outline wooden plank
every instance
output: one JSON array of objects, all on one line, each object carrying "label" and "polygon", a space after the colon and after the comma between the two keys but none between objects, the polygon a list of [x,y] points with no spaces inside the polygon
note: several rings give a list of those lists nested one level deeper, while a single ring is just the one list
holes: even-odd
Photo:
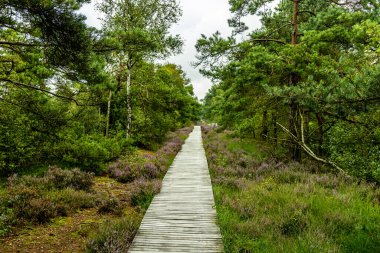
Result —
[{"label": "wooden plank", "polygon": [[190,252],[208,252],[221,253],[223,249],[220,232],[216,224],[216,212],[214,208],[214,200],[208,166],[202,142],[201,130],[198,125],[189,136],[182,148],[174,160],[164,179],[161,192],[155,197],[145,215],[139,230],[128,252],[133,253],[162,252],[179,252],[183,253]]}]

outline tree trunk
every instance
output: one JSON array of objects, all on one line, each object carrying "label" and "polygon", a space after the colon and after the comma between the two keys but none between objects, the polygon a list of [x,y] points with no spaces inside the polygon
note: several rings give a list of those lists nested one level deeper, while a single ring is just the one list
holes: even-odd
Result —
[{"label": "tree trunk", "polygon": [[107,108],[106,125],[106,130],[105,134],[107,138],[109,133],[110,120],[111,106],[112,92],[110,89],[109,94]]},{"label": "tree trunk", "polygon": [[276,112],[272,112],[272,118],[273,132],[273,136],[274,144],[278,145],[278,135],[277,120],[277,116]]},{"label": "tree trunk", "polygon": [[[301,137],[300,136],[300,120],[298,116],[299,105],[295,99],[291,98],[291,101],[289,107],[289,129],[292,135],[293,135],[297,138]],[[299,30],[298,16],[299,14],[299,0],[293,0],[293,18],[292,22],[293,28],[291,43],[294,46],[296,46],[298,42]],[[293,160],[297,161],[301,161],[302,157],[301,149],[297,143],[293,140],[289,148],[289,154]],[[296,86],[298,81],[295,73],[291,73],[289,85],[292,86]]]},{"label": "tree trunk", "polygon": [[309,140],[310,130],[309,126],[310,118],[310,112],[308,111],[304,113],[305,117],[304,115],[305,121],[304,126],[305,134],[304,132],[305,138],[305,143],[308,144],[309,144]]},{"label": "tree trunk", "polygon": [[132,115],[131,96],[131,72],[130,68],[127,68],[127,80],[126,84],[127,98],[127,122],[126,133],[126,137],[129,138],[130,136],[132,121]]},{"label": "tree trunk", "polygon": [[267,139],[269,134],[268,127],[268,114],[267,110],[264,110],[263,114],[262,127],[261,137],[264,139]]},{"label": "tree trunk", "polygon": [[297,45],[298,41],[299,31],[299,24],[298,20],[299,10],[299,1],[301,0],[293,0],[293,17],[292,24],[293,28],[291,44],[293,45]]},{"label": "tree trunk", "polygon": [[[290,105],[289,116],[289,129],[292,135],[296,137],[298,139],[300,139],[300,120],[298,116],[298,110],[299,108],[298,103],[296,103],[293,99]],[[295,161],[299,161],[300,162],[302,158],[302,154],[301,149],[297,142],[293,139],[290,145],[289,150],[289,154],[291,158]]]}]

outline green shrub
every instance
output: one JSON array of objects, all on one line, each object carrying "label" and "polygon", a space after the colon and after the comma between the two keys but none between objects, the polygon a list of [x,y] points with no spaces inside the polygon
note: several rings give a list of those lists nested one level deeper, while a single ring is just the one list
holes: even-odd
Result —
[{"label": "green shrub", "polygon": [[[5,236],[9,233],[11,232],[11,226],[14,222],[14,216],[13,209],[10,208],[5,206],[0,205],[0,237]],[[2,198],[0,198],[0,203],[4,204],[6,200]]]},{"label": "green shrub", "polygon": [[380,184],[380,128],[374,127],[370,132],[366,127],[343,123],[338,123],[328,134],[328,143],[325,144],[325,148],[328,152],[330,156],[330,159],[334,161],[350,174],[360,178]]},{"label": "green shrub", "polygon": [[87,242],[86,252],[91,253],[106,253],[127,252],[139,227],[140,219],[135,217],[127,217],[107,222],[98,228],[90,238]]},{"label": "green shrub", "polygon": [[119,135],[112,138],[108,138],[101,135],[88,135],[78,136],[72,133],[67,136],[64,134],[65,141],[56,145],[54,151],[55,157],[62,157],[60,161],[72,167],[79,167],[94,172],[102,172],[106,167],[106,163],[120,156],[124,147],[130,145],[126,139]]}]

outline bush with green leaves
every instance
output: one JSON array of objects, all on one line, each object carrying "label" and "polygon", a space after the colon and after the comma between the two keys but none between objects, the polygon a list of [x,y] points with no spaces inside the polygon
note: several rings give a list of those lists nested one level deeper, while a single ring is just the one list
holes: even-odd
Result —
[{"label": "bush with green leaves", "polygon": [[345,124],[338,124],[332,129],[328,135],[328,140],[324,148],[329,152],[332,159],[351,174],[369,181],[380,183],[380,128],[376,127],[369,129],[363,126],[353,126],[350,124]]},{"label": "bush with green leaves", "polygon": [[97,172],[101,172],[106,168],[106,163],[118,157],[122,154],[124,148],[129,145],[127,140],[120,135],[115,136],[111,138],[108,138],[98,134],[90,135],[79,135],[74,134],[65,136],[65,141],[55,145],[54,152],[55,157],[61,157],[60,162],[71,167],[79,167],[89,171]]}]

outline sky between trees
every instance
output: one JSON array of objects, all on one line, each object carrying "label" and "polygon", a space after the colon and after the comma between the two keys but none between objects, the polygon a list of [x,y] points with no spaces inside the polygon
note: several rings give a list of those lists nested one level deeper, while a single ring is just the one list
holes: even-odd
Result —
[{"label": "sky between trees", "polygon": [[[179,1],[183,11],[182,17],[179,23],[174,25],[171,30],[173,34],[180,34],[185,42],[183,53],[172,57],[164,61],[181,65],[184,70],[192,81],[194,88],[194,92],[199,99],[202,99],[212,84],[210,80],[202,76],[198,71],[192,67],[191,62],[195,61],[196,51],[194,45],[201,34],[210,35],[217,30],[220,31],[223,36],[227,36],[231,33],[231,29],[228,27],[227,20],[231,15],[229,11],[229,7],[228,0],[181,0]],[[81,12],[87,16],[87,24],[95,27],[100,28],[100,21],[97,19],[101,16],[95,9],[95,4],[100,0],[92,0],[91,4],[86,4],[81,8]],[[253,29],[257,28],[261,25],[258,17],[251,17],[245,20],[252,30]],[[273,6],[277,5],[277,1],[271,5]]]}]

